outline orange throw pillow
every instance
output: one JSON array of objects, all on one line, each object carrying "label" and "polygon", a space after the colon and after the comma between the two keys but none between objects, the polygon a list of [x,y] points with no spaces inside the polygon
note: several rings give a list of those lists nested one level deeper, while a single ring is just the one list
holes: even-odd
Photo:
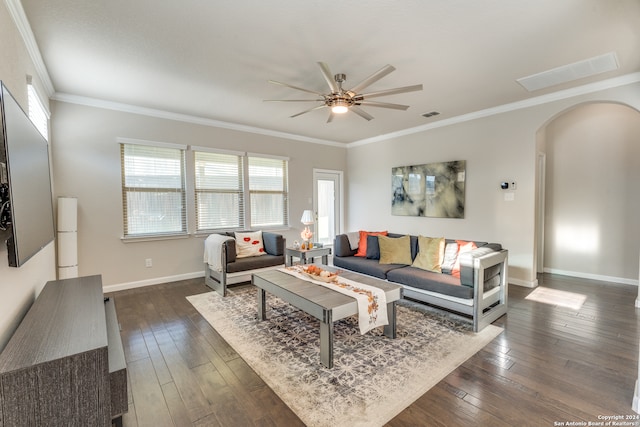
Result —
[{"label": "orange throw pillow", "polygon": [[452,277],[460,278],[460,263],[459,258],[460,254],[471,251],[477,248],[475,242],[469,242],[460,240],[456,240],[458,247],[458,255],[454,266],[451,273]]},{"label": "orange throw pillow", "polygon": [[360,230],[359,233],[359,242],[357,251],[354,256],[362,257],[366,257],[367,245],[367,235],[380,235],[387,236],[388,232],[387,231],[373,232],[369,232]]}]

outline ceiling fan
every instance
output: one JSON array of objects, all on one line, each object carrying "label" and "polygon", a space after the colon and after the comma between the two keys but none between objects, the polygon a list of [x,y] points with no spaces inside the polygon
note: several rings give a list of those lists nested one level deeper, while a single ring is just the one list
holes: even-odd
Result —
[{"label": "ceiling fan", "polygon": [[352,111],[368,121],[374,118],[359,106],[365,106],[387,108],[399,110],[407,110],[410,106],[397,104],[372,101],[368,100],[377,97],[422,90],[421,84],[367,93],[360,92],[396,69],[388,64],[349,90],[345,90],[341,84],[346,81],[346,74],[332,74],[327,64],[318,62],[323,76],[330,89],[330,93],[326,94],[269,79],[269,83],[276,84],[320,96],[314,99],[269,100],[265,102],[321,102],[323,103],[289,117],[293,118],[312,111],[324,108],[330,108],[330,113],[327,123],[331,122],[336,114],[341,114]]}]

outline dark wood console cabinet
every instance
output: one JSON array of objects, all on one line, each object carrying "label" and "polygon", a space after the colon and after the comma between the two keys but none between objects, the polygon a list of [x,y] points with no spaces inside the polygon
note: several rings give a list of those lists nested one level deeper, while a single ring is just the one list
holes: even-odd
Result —
[{"label": "dark wood console cabinet", "polygon": [[110,426],[114,422],[120,426],[122,416],[128,409],[126,364],[113,300],[104,300],[101,275],[48,282],[0,355],[0,426]]}]

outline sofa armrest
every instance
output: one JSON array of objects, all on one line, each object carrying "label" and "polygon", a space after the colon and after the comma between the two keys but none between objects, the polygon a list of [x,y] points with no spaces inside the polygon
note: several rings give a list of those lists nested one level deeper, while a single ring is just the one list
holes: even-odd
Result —
[{"label": "sofa armrest", "polygon": [[353,256],[358,250],[352,250],[350,246],[349,240],[346,234],[340,234],[335,237],[334,242],[334,249],[333,247],[334,256],[338,257],[342,257]]},{"label": "sofa armrest", "polygon": [[225,260],[226,262],[224,267],[222,268],[226,270],[226,264],[231,263],[236,261],[237,252],[235,239],[232,239],[228,240],[223,243],[224,247]]},{"label": "sofa armrest", "polygon": [[494,277],[495,275],[500,273],[500,264],[504,258],[501,254],[502,251],[497,251],[489,247],[481,247],[471,251],[463,253],[459,255],[460,269],[460,282],[462,286],[474,287],[475,280],[478,273],[476,264],[476,260],[481,260],[486,269],[483,272],[484,277],[479,277],[479,282],[483,283]]},{"label": "sofa armrest", "polygon": [[277,233],[269,232],[263,232],[262,234],[264,247],[266,252],[271,255],[284,255],[284,252],[286,240],[283,235]]}]

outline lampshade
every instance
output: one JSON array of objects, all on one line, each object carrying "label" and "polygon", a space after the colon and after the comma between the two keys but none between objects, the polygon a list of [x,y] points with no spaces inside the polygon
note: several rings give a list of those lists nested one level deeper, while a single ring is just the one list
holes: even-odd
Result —
[{"label": "lampshade", "polygon": [[301,218],[301,222],[306,225],[312,224],[314,223],[313,212],[310,210],[305,210]]}]

